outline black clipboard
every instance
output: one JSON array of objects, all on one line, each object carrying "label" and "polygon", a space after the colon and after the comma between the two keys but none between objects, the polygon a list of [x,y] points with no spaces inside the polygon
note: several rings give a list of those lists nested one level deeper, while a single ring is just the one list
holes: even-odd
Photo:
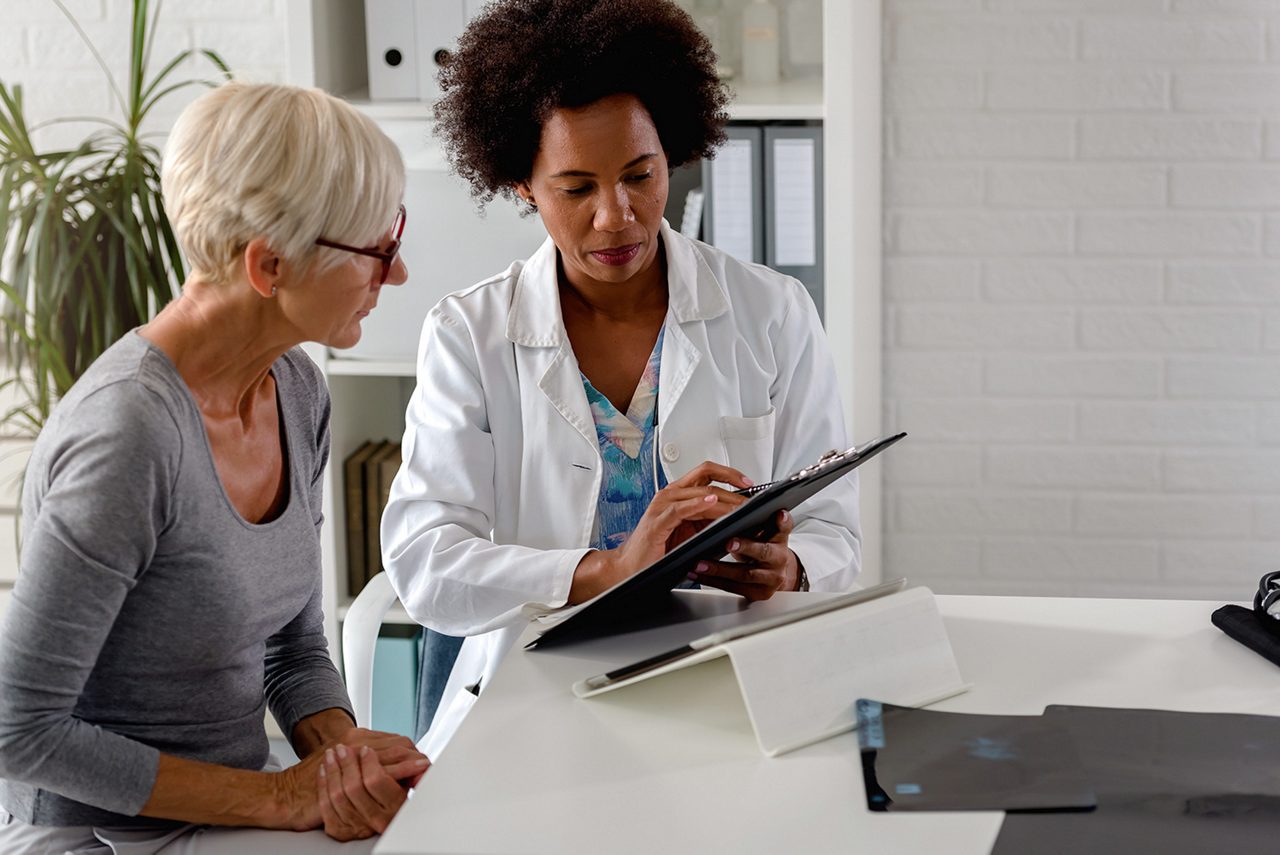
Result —
[{"label": "black clipboard", "polygon": [[691,567],[700,561],[716,561],[726,556],[724,545],[735,536],[750,540],[767,540],[776,533],[776,516],[780,510],[791,510],[824,488],[907,436],[904,432],[883,437],[863,446],[826,454],[817,462],[788,477],[740,491],[750,496],[750,500],[731,513],[717,520],[649,566],[588,601],[526,645],[526,649],[550,647],[557,644],[610,634],[629,628],[638,614],[653,609],[666,600],[670,590],[685,579]]}]

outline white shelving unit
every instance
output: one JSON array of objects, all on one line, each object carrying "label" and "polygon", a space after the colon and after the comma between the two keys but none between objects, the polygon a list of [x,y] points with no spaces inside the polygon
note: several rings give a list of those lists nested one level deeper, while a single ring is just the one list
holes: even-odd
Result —
[{"label": "white shelving unit", "polygon": [[[880,0],[823,0],[823,75],[786,81],[774,86],[745,86],[729,80],[734,99],[729,112],[732,119],[753,121],[790,120],[822,121],[824,130],[824,264],[826,322],[851,432],[860,441],[881,433],[881,274],[881,187]],[[335,656],[339,648],[339,625],[349,606],[341,461],[364,440],[400,437],[404,407],[413,388],[414,364],[404,360],[367,361],[330,355],[316,347],[311,352],[328,377],[333,404],[331,465],[326,476],[323,550],[327,630]],[[430,120],[431,105],[420,102],[371,102],[368,98],[362,1],[358,0],[285,0],[289,83],[320,87],[345,97],[376,120],[390,124]],[[861,517],[869,542],[864,547],[864,582],[879,580],[880,487],[873,468],[863,475]],[[388,620],[409,623],[407,615],[397,607]]]}]

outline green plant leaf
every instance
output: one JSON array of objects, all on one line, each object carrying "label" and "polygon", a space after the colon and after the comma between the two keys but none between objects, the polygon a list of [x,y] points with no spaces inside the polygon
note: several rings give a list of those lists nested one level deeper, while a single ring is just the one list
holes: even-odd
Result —
[{"label": "green plant leaf", "polygon": [[0,255],[0,346],[14,375],[2,387],[21,397],[0,419],[0,429],[35,433],[48,417],[57,401],[101,352],[179,294],[186,266],[160,194],[160,150],[141,136],[139,126],[158,102],[184,87],[210,84],[200,78],[177,80],[182,63],[198,53],[226,78],[231,72],[219,55],[209,49],[185,50],[170,58],[154,77],[148,73],[163,6],[160,0],[132,0],[127,89],[123,89],[63,0],[54,0],[102,69],[121,110],[122,120],[97,120],[78,146],[42,151],[32,142],[32,130],[86,119],[60,116],[33,128],[26,118],[22,87],[0,84],[0,238],[5,249]]}]

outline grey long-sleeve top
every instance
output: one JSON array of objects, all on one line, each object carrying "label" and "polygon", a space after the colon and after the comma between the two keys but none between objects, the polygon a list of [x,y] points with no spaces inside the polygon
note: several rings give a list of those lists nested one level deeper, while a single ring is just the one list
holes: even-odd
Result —
[{"label": "grey long-sleeve top", "polygon": [[267,704],[286,734],[304,717],[328,708],[351,708],[323,636],[320,567],[321,479],[328,452],[329,399],[319,371],[299,349],[285,354],[273,365],[289,479],[287,506],[279,517],[259,526],[242,519],[222,488],[197,405],[172,363],[144,338],[132,332],[105,353],[59,404],[35,445],[24,485],[22,567],[0,630],[0,804],[18,819],[35,825],[131,825],[153,789],[161,752],[244,769],[261,769],[269,756],[263,716]]}]

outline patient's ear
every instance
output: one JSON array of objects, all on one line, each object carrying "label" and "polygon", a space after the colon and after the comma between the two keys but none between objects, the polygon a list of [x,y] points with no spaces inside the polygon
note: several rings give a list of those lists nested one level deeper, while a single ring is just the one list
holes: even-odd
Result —
[{"label": "patient's ear", "polygon": [[272,249],[265,238],[255,238],[247,244],[243,254],[243,260],[246,277],[254,291],[265,299],[274,297],[282,280],[285,266],[283,259]]}]

